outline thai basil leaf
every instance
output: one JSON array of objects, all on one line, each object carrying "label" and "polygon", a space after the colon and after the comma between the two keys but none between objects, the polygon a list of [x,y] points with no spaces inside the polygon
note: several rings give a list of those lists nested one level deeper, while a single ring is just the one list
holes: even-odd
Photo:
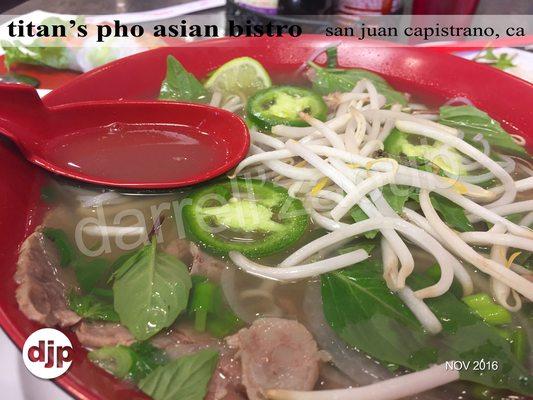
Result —
[{"label": "thai basil leaf", "polygon": [[179,61],[177,61],[173,56],[168,56],[167,61],[167,70],[165,79],[162,83],[159,96],[159,99],[163,100],[186,101],[205,103],[208,101],[208,92],[194,75],[186,71]]},{"label": "thai basil leaf", "polygon": [[[500,334],[498,329],[485,323],[475,312],[451,293],[447,293],[438,297],[424,300],[443,325],[443,332],[436,337],[440,345],[439,352],[439,361],[452,360],[469,361],[473,362],[477,360],[498,361],[498,369],[494,371],[476,370],[472,367],[461,371],[461,378],[470,381],[501,389],[507,389],[524,394],[533,395],[533,378],[519,361],[513,353],[511,346]],[[415,290],[428,286],[430,282],[424,275],[412,274],[408,280],[408,284]]]},{"label": "thai basil leaf", "polygon": [[129,373],[130,378],[137,382],[152,372],[158,367],[164,365],[169,361],[164,351],[154,346],[150,342],[144,341],[142,342],[136,342],[129,347],[131,351],[135,352],[136,356],[135,362]]},{"label": "thai basil leaf", "polygon": [[462,232],[472,231],[475,229],[466,216],[464,209],[451,201],[437,194],[433,193],[430,196],[431,202],[436,211],[440,214],[443,220],[450,226]]},{"label": "thai basil leaf", "polygon": [[115,274],[116,276],[116,271],[118,270],[125,265],[127,260],[131,258],[133,256],[137,257],[139,253],[138,250],[133,250],[122,254],[117,258],[115,260],[111,265],[110,268],[111,275],[110,280]]},{"label": "thai basil leaf", "polygon": [[[382,267],[376,261],[365,261],[351,268],[321,276],[323,306],[326,319],[334,331],[347,343],[381,361],[394,363],[415,370],[427,368],[431,364],[454,360],[471,361],[469,369],[461,371],[461,378],[496,388],[507,389],[528,395],[533,394],[533,379],[512,353],[509,343],[499,334],[497,329],[485,323],[453,294],[447,293],[439,297],[424,300],[439,319],[443,327],[443,332],[435,336],[426,335],[413,315],[394,294],[389,291],[381,276]],[[412,274],[408,280],[409,286],[416,290],[430,285],[432,280],[417,274]],[[483,360],[488,361],[497,361],[499,367],[495,370],[476,371],[472,365],[474,360]]]},{"label": "thai basil leaf", "polygon": [[[360,207],[356,205],[357,206],[354,206],[350,212],[350,215],[354,221],[355,222],[359,222],[368,219],[368,217]],[[376,237],[379,232],[378,230],[372,230],[365,233],[364,232],[364,237],[368,239],[372,239],[376,238]]]},{"label": "thai basil leaf", "polygon": [[68,302],[69,308],[84,319],[114,322],[120,322],[119,316],[115,311],[112,304],[104,302],[93,295],[82,296],[73,292],[69,295]]},{"label": "thai basil leaf", "polygon": [[218,352],[211,350],[203,350],[191,355],[181,357],[167,364],[156,369],[139,382],[139,388],[145,393],[156,400],[203,400],[207,392],[207,386],[216,367],[218,360]]},{"label": "thai basil leaf", "polygon": [[[384,198],[389,204],[397,213],[401,213],[404,206],[406,202],[409,198],[410,193],[410,189],[408,187],[396,185],[386,185],[380,190]],[[368,217],[360,207],[356,205],[351,209],[350,214],[354,222],[359,222],[368,219]],[[365,233],[364,236],[368,239],[374,239],[379,231],[374,230]]]},{"label": "thai basil leaf", "polygon": [[95,287],[91,292],[91,294],[104,299],[113,299],[113,294],[112,289],[107,288],[103,287]]},{"label": "thai basil leaf", "polygon": [[474,60],[479,62],[481,60],[490,65],[498,69],[504,70],[510,68],[517,66],[513,62],[514,57],[509,55],[508,53],[501,53],[500,55],[496,56],[491,48],[488,48],[482,53],[475,57]]},{"label": "thai basil leaf", "polygon": [[60,258],[60,265],[65,267],[70,265],[74,269],[77,281],[80,287],[84,293],[88,294],[95,288],[98,283],[102,281],[109,270],[109,264],[106,260],[99,258],[87,258],[78,253],[65,232],[63,230],[54,228],[44,228],[43,233],[47,238],[53,242],[58,251]]},{"label": "thai basil leaf", "polygon": [[325,318],[334,331],[347,343],[377,359],[415,369],[436,361],[435,357],[426,344],[425,335],[416,318],[400,299],[389,290],[382,277],[382,268],[377,261],[366,260],[353,267],[321,276],[321,288]]},{"label": "thai basil leaf", "polygon": [[67,235],[63,230],[54,228],[45,228],[43,231],[44,236],[48,239],[53,242],[59,254],[60,260],[60,264],[62,267],[66,267],[76,260],[77,256],[75,249]]},{"label": "thai basil leaf", "polygon": [[[440,215],[444,222],[451,227],[462,232],[474,231],[474,227],[467,217],[464,209],[453,202],[435,193],[430,193],[430,199],[432,204],[435,209]],[[419,190],[415,190],[410,193],[410,198],[418,203],[419,203]]]},{"label": "thai basil leaf", "polygon": [[90,293],[104,278],[109,269],[109,262],[100,258],[94,258],[92,259],[79,259],[73,264],[77,281],[80,287],[84,293]]},{"label": "thai basil leaf", "polygon": [[[425,275],[429,280],[429,285],[435,284],[440,280],[441,274],[441,268],[437,262],[431,266],[425,271]],[[452,294],[460,300],[463,296],[463,290],[461,285],[455,277],[448,292]]]},{"label": "thai basil leaf", "polygon": [[405,141],[406,134],[396,128],[393,128],[383,143],[384,145],[384,151],[390,154],[394,155],[398,155],[402,154],[404,139]]},{"label": "thai basil leaf", "polygon": [[401,213],[412,191],[411,187],[399,185],[387,185],[382,188],[381,192],[384,198],[393,209],[397,213]]},{"label": "thai basil leaf", "polygon": [[323,68],[311,62],[310,65],[314,70],[315,74],[312,78],[313,89],[321,94],[325,95],[337,92],[350,92],[360,79],[367,79],[373,83],[379,93],[385,96],[389,105],[396,103],[403,105],[407,105],[407,99],[403,94],[393,89],[383,78],[376,74],[366,70],[360,69],[347,69]]},{"label": "thai basil leaf", "polygon": [[347,245],[341,248],[336,252],[339,254],[344,254],[360,249],[366,250],[365,251],[370,254],[374,250],[379,243],[379,240],[365,239],[359,239],[355,242]]},{"label": "thai basil leaf", "polygon": [[187,267],[178,259],[168,254],[157,251],[155,239],[125,261],[124,265],[116,271],[113,279],[114,307],[120,317],[121,323],[126,326],[136,339],[143,340],[150,338],[162,329],[170,326],[181,312],[186,309],[190,290],[192,285]]},{"label": "thai basil leaf", "polygon": [[338,65],[338,53],[336,45],[331,47],[326,48],[326,54],[327,60],[326,64],[328,68],[336,68]]},{"label": "thai basil leaf", "polygon": [[461,106],[441,106],[440,111],[439,123],[459,129],[465,133],[465,140],[472,144],[478,144],[473,139],[477,134],[481,133],[491,146],[497,147],[503,150],[523,156],[529,156],[525,148],[515,143],[511,136],[504,130],[498,122],[493,119],[486,113],[472,106],[466,105]]}]

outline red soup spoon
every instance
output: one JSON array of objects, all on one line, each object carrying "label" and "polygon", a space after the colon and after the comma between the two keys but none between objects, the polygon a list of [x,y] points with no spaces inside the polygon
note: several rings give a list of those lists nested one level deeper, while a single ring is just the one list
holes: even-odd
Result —
[{"label": "red soup spoon", "polygon": [[248,129],[240,117],[225,110],[201,104],[155,101],[100,101],[77,103],[46,108],[33,87],[19,84],[0,84],[0,132],[9,138],[18,146],[29,161],[54,173],[90,183],[109,186],[131,188],[169,188],[187,186],[211,179],[226,172],[238,164],[247,154],[250,141]]}]

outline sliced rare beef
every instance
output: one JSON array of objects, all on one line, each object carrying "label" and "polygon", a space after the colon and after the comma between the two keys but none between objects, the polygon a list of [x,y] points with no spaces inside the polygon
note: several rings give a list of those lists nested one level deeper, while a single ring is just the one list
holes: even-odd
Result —
[{"label": "sliced rare beef", "polygon": [[81,318],[68,308],[66,297],[69,287],[65,276],[68,272],[60,267],[58,252],[53,242],[46,238],[42,232],[36,231],[24,241],[21,247],[15,275],[15,280],[19,285],[16,291],[16,297],[20,310],[30,319],[49,327],[58,325],[62,327],[71,326],[79,322]]},{"label": "sliced rare beef", "polygon": [[226,266],[224,262],[213,257],[206,253],[197,245],[185,239],[175,239],[165,248],[165,252],[174,256],[179,259],[187,265],[192,275],[201,275],[206,277],[215,282],[219,282],[223,270]]},{"label": "sliced rare beef", "polygon": [[211,280],[215,282],[219,282],[222,272],[226,266],[225,262],[213,257],[206,253],[199,247],[193,243],[191,243],[191,252],[193,259],[191,270],[191,274],[196,275],[200,275],[205,276]]},{"label": "sliced rare beef", "polygon": [[186,265],[190,268],[192,265],[193,257],[191,251],[191,242],[185,239],[174,239],[165,247],[164,251],[169,254],[179,259]]},{"label": "sliced rare beef", "polygon": [[236,334],[226,339],[228,344],[237,350],[242,364],[242,381],[250,400],[257,400],[262,399],[262,391],[268,389],[313,390],[319,375],[319,363],[321,355],[312,336],[300,322],[278,318],[265,318],[254,321],[250,328],[243,328]]},{"label": "sliced rare beef", "polygon": [[127,328],[117,323],[107,322],[93,322],[83,321],[74,329],[78,339],[84,347],[93,348],[97,348],[111,346],[124,345],[128,346],[134,343],[136,340]]}]

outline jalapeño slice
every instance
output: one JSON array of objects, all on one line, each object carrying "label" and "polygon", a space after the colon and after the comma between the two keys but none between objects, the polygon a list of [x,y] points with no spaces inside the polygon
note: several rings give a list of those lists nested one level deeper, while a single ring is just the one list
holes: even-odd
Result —
[{"label": "jalape\u00f1o slice", "polygon": [[278,86],[262,90],[258,92],[248,100],[246,110],[247,114],[247,118],[261,128],[267,130],[276,125],[307,126],[308,124],[300,118],[299,113],[303,112],[323,121],[327,118],[328,109],[326,104],[320,95],[308,89],[299,87],[287,86]]},{"label": "jalape\u00f1o slice", "polygon": [[300,200],[290,197],[284,188],[268,182],[246,179],[231,179],[207,186],[195,192],[191,197],[191,204],[185,206],[182,213],[184,225],[189,238],[200,245],[209,252],[216,255],[225,255],[230,251],[238,251],[249,257],[258,258],[279,252],[289,247],[304,234],[308,226],[308,217]]}]

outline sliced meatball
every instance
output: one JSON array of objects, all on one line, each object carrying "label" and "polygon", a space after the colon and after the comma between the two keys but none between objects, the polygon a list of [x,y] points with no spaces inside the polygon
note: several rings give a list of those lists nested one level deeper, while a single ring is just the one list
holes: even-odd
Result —
[{"label": "sliced meatball", "polygon": [[226,339],[229,345],[237,349],[242,365],[242,381],[250,400],[257,400],[262,399],[262,391],[269,389],[312,390],[318,380],[320,355],[317,345],[309,331],[301,324],[296,321],[277,318],[264,318],[255,321],[249,328],[242,329],[236,334]]},{"label": "sliced meatball", "polygon": [[83,321],[74,329],[78,339],[83,346],[90,348],[97,348],[111,346],[124,345],[128,346],[134,343],[135,339],[127,328],[117,323],[105,322],[89,322]]},{"label": "sliced meatball", "polygon": [[247,400],[246,391],[241,380],[241,363],[239,359],[236,355],[236,351],[225,347],[220,353],[219,362],[208,387],[208,392],[205,400]]},{"label": "sliced meatball", "polygon": [[69,272],[60,268],[59,255],[53,242],[46,238],[42,232],[36,231],[25,240],[21,247],[15,275],[15,280],[19,285],[16,291],[16,297],[20,310],[30,319],[49,327],[58,325],[62,327],[71,326],[80,321],[81,317],[68,308],[66,296],[71,287],[67,284],[66,274]]}]

